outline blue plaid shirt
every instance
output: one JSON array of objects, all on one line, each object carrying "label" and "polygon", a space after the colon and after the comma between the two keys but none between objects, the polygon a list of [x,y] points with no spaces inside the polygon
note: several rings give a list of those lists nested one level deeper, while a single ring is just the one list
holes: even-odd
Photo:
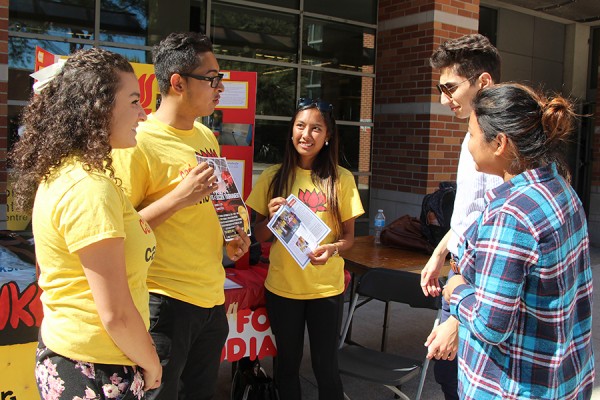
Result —
[{"label": "blue plaid shirt", "polygon": [[581,202],[571,187],[557,172],[552,165],[525,172],[486,193],[487,208],[477,221],[466,231],[459,249],[459,267],[467,284],[456,288],[451,299],[451,313],[460,321],[458,358],[459,366],[459,394],[461,399],[487,400],[492,399],[586,399],[590,397],[594,378],[594,360],[592,346],[592,279],[586,218]]}]

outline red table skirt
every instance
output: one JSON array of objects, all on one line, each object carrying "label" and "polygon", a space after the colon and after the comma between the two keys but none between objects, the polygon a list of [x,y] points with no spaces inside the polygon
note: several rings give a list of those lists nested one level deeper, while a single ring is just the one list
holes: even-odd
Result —
[{"label": "red table skirt", "polygon": [[[265,305],[265,293],[264,282],[267,276],[268,266],[264,265],[259,265],[255,266],[251,266],[247,269],[227,268],[226,273],[227,278],[243,286],[242,288],[230,289],[225,290],[225,309],[228,310],[230,305],[237,302],[237,309],[255,309]],[[346,289],[350,281],[350,273],[344,269],[344,279]]]}]

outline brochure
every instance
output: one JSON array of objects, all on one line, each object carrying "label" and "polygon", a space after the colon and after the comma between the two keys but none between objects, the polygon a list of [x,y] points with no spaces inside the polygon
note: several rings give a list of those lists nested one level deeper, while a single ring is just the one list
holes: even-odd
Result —
[{"label": "brochure", "polygon": [[310,261],[308,256],[330,232],[331,230],[314,212],[294,195],[290,195],[286,200],[287,204],[279,209],[267,225],[268,227],[296,261],[303,270]]},{"label": "brochure", "polygon": [[235,282],[228,278],[225,278],[224,286],[224,290],[232,289],[243,288],[243,286]]},{"label": "brochure", "polygon": [[238,235],[235,229],[238,226],[242,227],[249,237],[250,231],[249,214],[241,195],[238,190],[233,177],[229,169],[226,158],[207,157],[196,155],[198,163],[207,162],[214,170],[214,174],[217,178],[217,189],[209,195],[218,216],[223,232],[225,241],[233,240]]}]

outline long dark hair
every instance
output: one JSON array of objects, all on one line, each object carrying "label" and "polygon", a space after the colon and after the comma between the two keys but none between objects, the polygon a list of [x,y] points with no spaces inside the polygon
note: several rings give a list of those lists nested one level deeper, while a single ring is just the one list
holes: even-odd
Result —
[{"label": "long dark hair", "polygon": [[300,157],[294,146],[293,141],[288,139],[292,136],[297,115],[304,110],[317,109],[324,119],[329,137],[327,145],[323,146],[317,155],[311,167],[311,181],[325,193],[327,201],[327,210],[331,213],[334,225],[333,231],[337,239],[342,232],[342,226],[337,193],[338,173],[338,159],[339,137],[335,120],[331,110],[321,110],[316,102],[298,108],[291,120],[285,147],[282,165],[274,176],[269,188],[270,197],[287,197],[296,176],[296,169],[299,165]]},{"label": "long dark hair", "polygon": [[74,53],[66,62],[55,78],[42,89],[39,95],[34,96],[24,111],[22,122],[26,128],[23,137],[15,146],[10,155],[15,207],[20,210],[28,211],[32,208],[34,196],[39,184],[50,176],[53,169],[59,166],[66,157],[75,156],[83,163],[85,170],[105,172],[115,180],[109,140],[115,98],[121,82],[119,72],[133,73],[133,68],[123,56],[98,48],[92,48]]},{"label": "long dark hair", "polygon": [[480,127],[487,142],[494,140],[499,133],[504,133],[512,144],[513,159],[509,172],[516,175],[524,171],[555,163],[559,172],[566,180],[570,181],[571,175],[564,157],[569,139],[577,116],[570,101],[560,96],[549,99],[527,86],[515,83],[506,83],[485,88],[479,91],[473,101],[473,109]]}]

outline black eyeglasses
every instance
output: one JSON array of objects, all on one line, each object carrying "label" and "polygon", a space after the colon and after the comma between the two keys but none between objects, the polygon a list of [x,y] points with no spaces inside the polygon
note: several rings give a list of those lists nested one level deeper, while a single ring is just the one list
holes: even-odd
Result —
[{"label": "black eyeglasses", "polygon": [[331,103],[318,99],[314,100],[310,98],[306,98],[302,97],[304,98],[299,98],[298,101],[297,108],[299,109],[308,106],[315,105],[317,109],[318,109],[322,112],[332,112],[333,110],[333,106]]},{"label": "black eyeglasses", "polygon": [[188,73],[180,73],[179,75],[186,77],[189,77],[194,79],[206,81],[210,81],[210,84],[211,88],[217,88],[224,76],[224,74],[220,73],[216,76],[211,76],[213,77],[199,75]]},{"label": "black eyeglasses", "polygon": [[450,99],[452,99],[454,93],[460,85],[476,77],[478,75],[475,75],[465,80],[451,86],[447,86],[447,84],[437,84],[436,87],[440,93],[445,95]]}]

